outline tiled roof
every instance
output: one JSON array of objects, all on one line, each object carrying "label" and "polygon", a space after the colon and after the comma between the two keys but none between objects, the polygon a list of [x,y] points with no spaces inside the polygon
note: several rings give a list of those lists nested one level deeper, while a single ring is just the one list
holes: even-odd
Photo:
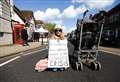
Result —
[{"label": "tiled roof", "polygon": [[21,12],[25,19],[28,20],[33,17],[34,19],[33,12],[34,11],[25,10],[21,10]]}]

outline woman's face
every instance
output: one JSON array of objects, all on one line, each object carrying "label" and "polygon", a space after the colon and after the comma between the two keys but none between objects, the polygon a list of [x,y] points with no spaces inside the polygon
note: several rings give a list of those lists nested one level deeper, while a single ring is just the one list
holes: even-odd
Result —
[{"label": "woman's face", "polygon": [[62,29],[55,29],[55,35],[57,35],[59,37],[62,33]]}]

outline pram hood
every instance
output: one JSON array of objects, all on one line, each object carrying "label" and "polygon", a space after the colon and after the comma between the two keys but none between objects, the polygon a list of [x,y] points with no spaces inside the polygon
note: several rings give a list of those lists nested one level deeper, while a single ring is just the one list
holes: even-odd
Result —
[{"label": "pram hood", "polygon": [[90,23],[96,23],[96,22],[92,20],[87,17],[83,18],[85,19],[80,19],[79,22]]}]

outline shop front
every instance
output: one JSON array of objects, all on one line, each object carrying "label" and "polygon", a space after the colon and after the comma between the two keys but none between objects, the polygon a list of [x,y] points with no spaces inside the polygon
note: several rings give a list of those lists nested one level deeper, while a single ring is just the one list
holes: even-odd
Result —
[{"label": "shop front", "polygon": [[24,26],[23,24],[14,24],[13,31],[13,36],[14,44],[22,44],[21,34],[21,30],[25,27]]}]

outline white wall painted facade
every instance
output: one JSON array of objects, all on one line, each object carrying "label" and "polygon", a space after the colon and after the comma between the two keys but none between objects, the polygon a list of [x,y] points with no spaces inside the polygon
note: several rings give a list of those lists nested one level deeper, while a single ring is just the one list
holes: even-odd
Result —
[{"label": "white wall painted facade", "polygon": [[11,12],[10,7],[10,3],[5,1],[10,1],[8,0],[0,0],[0,45],[4,45],[13,44],[12,35],[11,21],[11,15],[10,10]]},{"label": "white wall painted facade", "polygon": [[21,24],[25,24],[23,20],[19,17],[15,11],[13,11],[12,14],[12,20],[17,21]]},{"label": "white wall painted facade", "polygon": [[30,25],[28,29],[27,28],[28,34],[29,37],[28,38],[29,41],[32,37],[32,34],[35,28],[35,23],[33,18],[32,17],[29,21]]}]

